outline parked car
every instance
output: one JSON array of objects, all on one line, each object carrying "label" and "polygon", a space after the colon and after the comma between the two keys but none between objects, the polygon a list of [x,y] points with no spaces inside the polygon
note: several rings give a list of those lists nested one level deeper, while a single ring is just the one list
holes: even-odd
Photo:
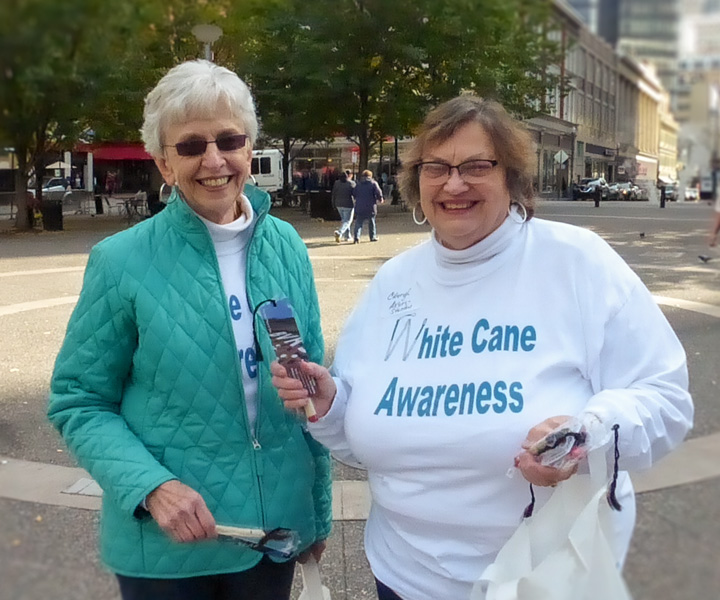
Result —
[{"label": "parked car", "polygon": [[661,192],[664,187],[665,193],[665,201],[673,201],[677,200],[677,183],[671,183],[669,184],[663,184],[659,187]]},{"label": "parked car", "polygon": [[617,184],[618,194],[618,200],[637,200],[639,196],[638,192],[639,192],[638,188],[631,182],[623,182]]},{"label": "parked car", "polygon": [[712,175],[706,175],[701,177],[700,182],[700,187],[699,191],[700,199],[708,200],[712,199],[713,195],[714,186],[713,179]]},{"label": "parked car", "polygon": [[698,187],[687,187],[685,191],[685,200],[688,201],[697,201],[699,198],[699,192],[697,188]]},{"label": "parked car", "polygon": [[608,189],[608,193],[607,200],[617,200],[621,199],[621,195],[619,186],[621,186],[617,182],[609,184]]},{"label": "parked car", "polygon": [[[53,177],[43,184],[42,189],[42,194],[45,199],[52,197],[60,196],[66,191],[70,189],[70,186],[66,178],[61,177]],[[34,198],[36,193],[34,188],[27,190]]]},{"label": "parked car", "polygon": [[602,176],[598,178],[586,178],[581,180],[576,199],[588,199],[586,198],[594,199],[598,190],[600,191],[600,196],[602,200],[607,200],[609,195],[609,187],[606,181]]}]

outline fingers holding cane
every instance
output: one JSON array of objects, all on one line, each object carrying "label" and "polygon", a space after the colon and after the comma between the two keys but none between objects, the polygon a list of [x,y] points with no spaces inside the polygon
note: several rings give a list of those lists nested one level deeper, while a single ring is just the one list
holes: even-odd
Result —
[{"label": "fingers holding cane", "polygon": [[327,369],[314,363],[300,362],[296,365],[283,366],[277,360],[270,364],[273,385],[278,391],[278,395],[283,401],[286,408],[293,410],[303,409],[309,421],[314,422],[327,413],[335,396],[336,390],[335,384]]}]

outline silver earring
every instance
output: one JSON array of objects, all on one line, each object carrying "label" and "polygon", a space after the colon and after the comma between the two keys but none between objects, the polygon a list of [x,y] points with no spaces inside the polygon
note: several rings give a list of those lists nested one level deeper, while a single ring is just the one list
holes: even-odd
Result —
[{"label": "silver earring", "polygon": [[[508,208],[508,215],[515,223],[521,224],[527,221],[528,216],[526,207],[522,203],[518,202],[511,202]],[[518,213],[512,210],[513,205],[514,206],[518,207]],[[519,214],[521,208],[522,215]]]},{"label": "silver earring", "polygon": [[417,217],[416,214],[416,210],[419,205],[420,207],[419,203],[418,203],[414,205],[412,213],[412,217],[415,224],[419,226],[424,225],[427,221],[427,217],[423,213],[423,218],[420,222]]}]

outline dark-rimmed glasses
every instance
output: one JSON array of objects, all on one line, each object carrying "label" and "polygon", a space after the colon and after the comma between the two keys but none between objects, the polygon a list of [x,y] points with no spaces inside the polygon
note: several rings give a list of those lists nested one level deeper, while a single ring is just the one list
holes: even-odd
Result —
[{"label": "dark-rimmed glasses", "polygon": [[224,135],[214,140],[208,140],[196,139],[184,141],[173,145],[166,145],[163,147],[174,147],[180,156],[195,157],[203,155],[206,151],[208,144],[214,143],[220,152],[232,152],[244,147],[246,144],[248,135],[244,134],[234,134],[230,135]]},{"label": "dark-rimmed glasses", "polygon": [[449,179],[453,169],[457,169],[459,176],[467,183],[477,183],[489,174],[498,163],[498,160],[482,159],[473,159],[461,163],[457,165],[452,165],[442,162],[429,161],[419,163],[417,166],[419,174],[422,178],[433,184],[443,184]]}]

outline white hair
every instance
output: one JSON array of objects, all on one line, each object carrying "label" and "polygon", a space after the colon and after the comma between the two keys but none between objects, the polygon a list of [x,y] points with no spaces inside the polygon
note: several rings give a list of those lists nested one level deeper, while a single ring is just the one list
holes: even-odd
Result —
[{"label": "white hair", "polygon": [[213,118],[221,109],[227,109],[232,117],[239,120],[252,145],[257,138],[258,126],[252,94],[244,81],[231,71],[206,60],[194,60],[179,64],[170,70],[146,97],[144,111],[144,121],[141,131],[143,142],[148,153],[154,156],[162,156],[164,140],[164,134],[168,126],[185,122],[194,119]]}]

